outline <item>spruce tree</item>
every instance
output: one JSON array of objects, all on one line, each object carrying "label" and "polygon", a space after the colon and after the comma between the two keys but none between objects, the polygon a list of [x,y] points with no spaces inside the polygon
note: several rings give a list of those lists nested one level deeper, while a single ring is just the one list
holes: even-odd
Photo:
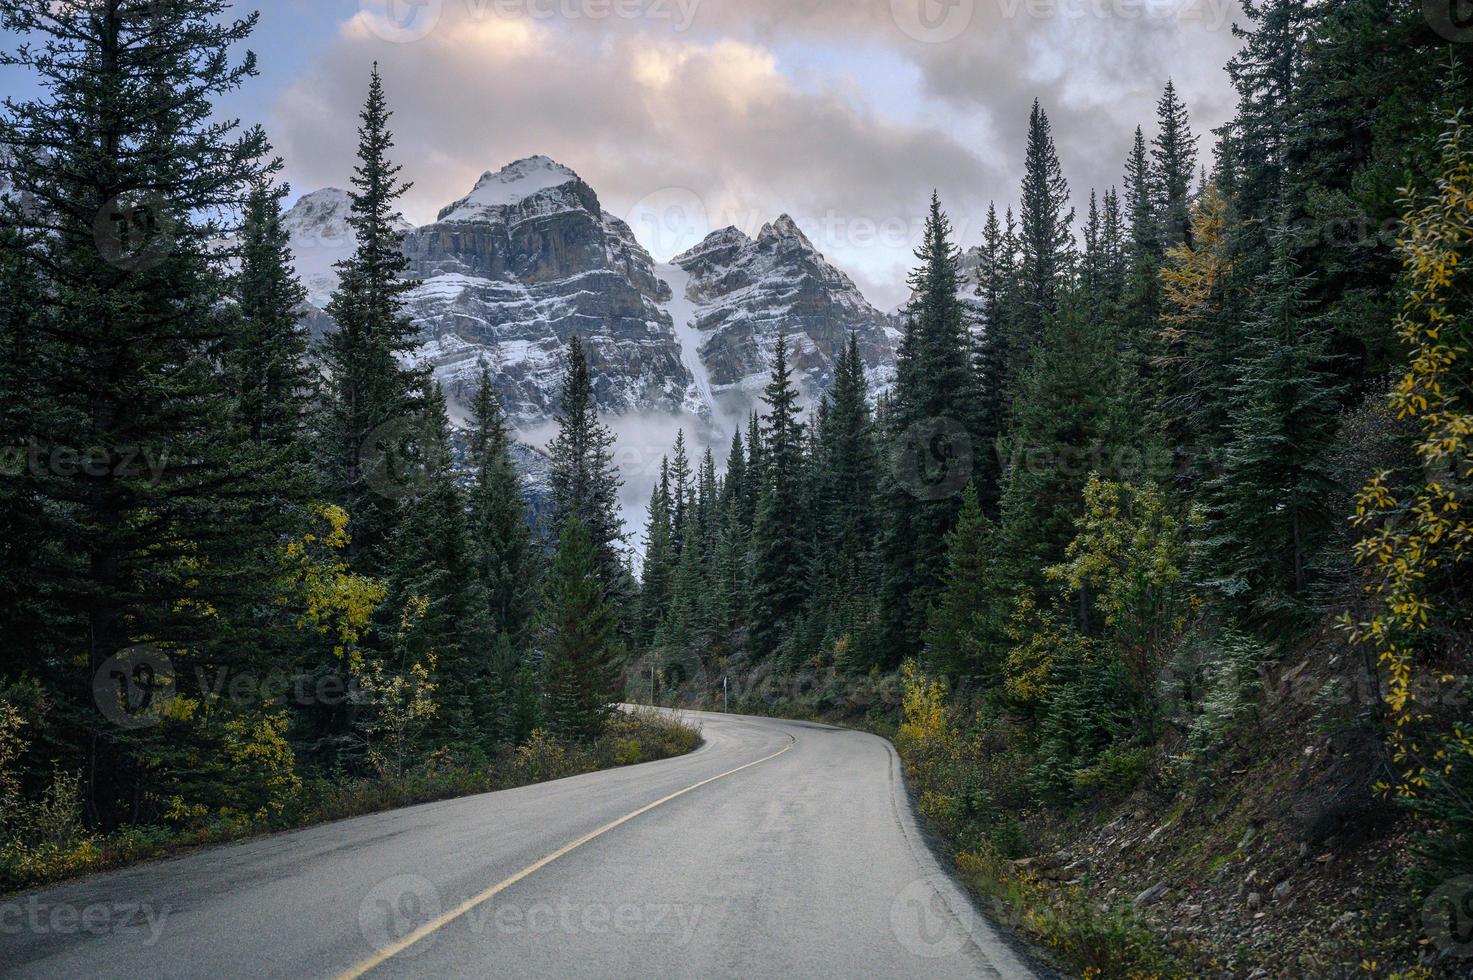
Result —
[{"label": "spruce tree", "polygon": [[402,517],[389,544],[391,559],[386,610],[393,618],[394,654],[397,670],[434,663],[438,713],[432,730],[444,743],[459,737],[471,737],[478,725],[475,695],[485,690],[490,669],[489,655],[495,636],[477,574],[479,565],[467,531],[466,502],[454,470],[445,397],[439,386],[427,381],[420,402],[425,419],[415,428],[422,434],[415,447],[415,466],[422,476],[413,494],[405,499]]},{"label": "spruce tree", "polygon": [[958,522],[949,539],[946,586],[928,615],[927,660],[948,677],[974,679],[988,689],[1001,684],[1000,641],[1004,639],[998,597],[1000,579],[996,560],[994,527],[984,513],[975,487],[967,487]]},{"label": "spruce tree", "polygon": [[1143,340],[1154,327],[1159,305],[1159,288],[1157,277],[1164,251],[1160,240],[1162,222],[1152,185],[1150,163],[1143,133],[1139,125],[1135,130],[1132,148],[1127,160],[1124,181],[1124,211],[1128,229],[1129,276],[1128,301],[1133,317],[1133,335]]},{"label": "spruce tree", "polygon": [[753,530],[751,604],[751,647],[755,657],[773,656],[791,637],[791,629],[804,600],[805,555],[801,521],[802,427],[797,415],[797,390],[793,383],[786,338],[780,334],[775,350],[771,378],[763,396],[768,409],[762,420],[763,463],[759,501]]},{"label": "spruce tree", "polygon": [[1090,299],[1077,290],[1071,293],[1053,318],[1021,386],[1008,439],[1009,458],[999,531],[1000,543],[1010,579],[1019,588],[1043,589],[1043,569],[1060,561],[1074,533],[1074,521],[1082,506],[1083,490],[1092,471],[1107,479],[1138,479],[1149,472],[1156,460],[1142,449],[1136,423],[1140,414],[1131,401],[1127,367],[1120,357],[1109,325],[1092,318]]},{"label": "spruce tree", "polygon": [[[43,521],[28,573],[37,587],[26,603],[46,603],[50,628],[25,655],[55,707],[51,737],[58,767],[81,774],[86,817],[97,826],[155,818],[169,786],[191,777],[178,763],[182,753],[205,748],[215,736],[201,719],[131,732],[98,715],[92,684],[116,653],[145,642],[169,653],[180,694],[193,695],[199,674],[262,668],[249,641],[258,609],[271,601],[272,570],[254,565],[268,533],[250,520],[272,493],[251,462],[219,362],[238,323],[226,308],[230,279],[219,243],[238,230],[226,224],[276,168],[263,133],[214,116],[212,103],[257,74],[253,56],[231,56],[256,26],[256,15],[235,19],[221,0],[162,0],[150,3],[58,4],[36,0],[7,0],[0,7],[8,34],[25,39],[3,62],[36,82],[33,98],[8,98],[0,115],[0,143],[15,155],[7,173],[24,208],[7,208],[6,246],[25,250],[0,261],[6,287],[19,286],[1,325],[8,350],[23,345],[27,396],[5,437],[31,453],[21,507]],[[30,311],[17,318],[13,305],[29,295]]]},{"label": "spruce tree", "polygon": [[471,539],[492,633],[506,636],[517,653],[527,650],[537,589],[538,570],[528,520],[528,510],[520,478],[511,454],[512,440],[501,405],[494,390],[488,369],[484,365],[469,413],[470,428],[466,464],[471,476],[468,506]]},{"label": "spruce tree", "polygon": [[1208,530],[1199,560],[1202,577],[1230,605],[1257,624],[1275,626],[1291,624],[1302,608],[1310,581],[1309,559],[1323,540],[1333,518],[1326,507],[1334,484],[1326,453],[1336,430],[1340,389],[1329,354],[1323,319],[1313,313],[1308,300],[1309,278],[1299,275],[1281,234],[1273,267],[1258,288],[1261,312],[1251,324],[1235,367],[1236,381],[1230,391],[1228,435],[1218,474],[1208,485]]},{"label": "spruce tree", "polygon": [[693,475],[684,430],[680,429],[677,434],[671,457],[669,470],[671,522],[675,554],[679,557],[685,546],[688,521],[693,504],[694,488]]},{"label": "spruce tree", "polygon": [[1014,292],[1015,256],[1010,250],[1010,242],[998,220],[994,204],[989,203],[982,241],[976,294],[981,304],[981,336],[976,345],[974,370],[977,378],[978,407],[974,414],[976,467],[974,478],[984,509],[995,514],[1001,495],[1001,468],[996,447],[1005,430],[1018,366],[1013,360],[1010,333],[1009,302]]},{"label": "spruce tree", "polygon": [[1021,302],[1018,341],[1021,361],[1042,332],[1044,321],[1056,308],[1060,291],[1067,283],[1073,246],[1074,211],[1069,206],[1069,189],[1057,156],[1047,116],[1035,99],[1030,116],[1024,174],[1021,190],[1019,222],[1020,269],[1019,280]]},{"label": "spruce tree", "polygon": [[652,490],[645,535],[645,550],[640,598],[641,607],[638,639],[647,645],[654,640],[669,611],[676,563],[672,527],[672,517],[669,499],[670,489],[669,466],[668,459],[662,461],[662,474]]},{"label": "spruce tree", "polygon": [[1172,81],[1168,80],[1157,107],[1157,134],[1152,143],[1151,160],[1151,180],[1161,225],[1160,242],[1165,249],[1186,241],[1190,244],[1191,224],[1190,218],[1191,186],[1197,170],[1197,137],[1192,134],[1187,110],[1178,97]]},{"label": "spruce tree", "polygon": [[562,521],[559,543],[544,584],[539,643],[543,653],[544,716],[548,730],[559,737],[590,740],[601,733],[620,696],[620,681],[624,651],[617,637],[617,616],[606,596],[601,559],[596,544],[577,513],[569,513]]},{"label": "spruce tree", "polygon": [[[348,222],[358,240],[353,254],[337,266],[339,281],[326,310],[336,327],[323,344],[323,361],[328,377],[324,426],[326,479],[335,498],[352,516],[354,568],[368,574],[382,574],[391,562],[388,546],[400,516],[396,497],[417,479],[411,470],[422,412],[423,371],[403,368],[400,358],[414,349],[418,330],[403,311],[408,261],[402,251],[397,202],[412,185],[398,180],[402,168],[388,159],[395,142],[388,126],[391,117],[378,68],[374,65],[358,132],[358,158],[353,177]],[[435,433],[422,434],[433,441]]]},{"label": "spruce tree", "polygon": [[246,206],[240,245],[240,266],[235,289],[241,324],[228,358],[241,418],[251,441],[260,446],[296,453],[292,461],[299,466],[309,414],[317,389],[308,358],[311,338],[300,313],[307,293],[295,276],[289,235],[282,223],[281,203],[289,188],[262,184],[253,188]]},{"label": "spruce tree", "polygon": [[946,540],[957,515],[961,492],[975,462],[975,447],[969,444],[977,402],[968,336],[956,290],[958,254],[951,240],[951,226],[934,194],[911,285],[914,293],[898,357],[896,386],[890,401],[886,435],[893,463],[886,475],[883,495],[887,519],[882,546],[884,567],[882,590],[884,645],[897,660],[917,651],[923,638],[926,612],[944,575]]},{"label": "spruce tree", "polygon": [[593,544],[600,576],[607,598],[626,597],[631,591],[622,553],[624,536],[617,509],[622,483],[613,462],[614,435],[598,418],[589,365],[581,338],[575,335],[568,344],[567,365],[557,421],[558,434],[550,445],[554,528],[558,533],[575,517]]},{"label": "spruce tree", "polygon": [[878,531],[876,505],[878,470],[878,447],[871,409],[868,402],[868,383],[856,333],[851,333],[836,368],[829,421],[824,431],[823,477],[829,504],[820,529],[832,542],[828,550],[833,565],[823,571],[834,580],[843,582],[845,590],[850,595],[867,590],[875,572],[873,551]]}]

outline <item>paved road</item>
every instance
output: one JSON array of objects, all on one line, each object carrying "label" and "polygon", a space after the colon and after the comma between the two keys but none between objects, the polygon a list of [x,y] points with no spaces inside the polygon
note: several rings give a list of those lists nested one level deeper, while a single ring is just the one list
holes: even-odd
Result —
[{"label": "paved road", "polygon": [[704,747],[686,757],[381,814],[237,844],[0,900],[0,975],[31,977],[750,977],[1030,977],[1032,973],[940,870],[921,838],[903,791],[898,761],[888,743],[873,736],[804,723],[692,713],[705,735]]}]

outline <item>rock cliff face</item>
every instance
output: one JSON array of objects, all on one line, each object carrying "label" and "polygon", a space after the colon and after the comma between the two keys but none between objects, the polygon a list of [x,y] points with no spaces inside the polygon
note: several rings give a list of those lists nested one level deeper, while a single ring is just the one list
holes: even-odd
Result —
[{"label": "rock cliff face", "polygon": [[[749,411],[765,382],[778,334],[788,335],[800,383],[811,399],[831,386],[833,363],[850,329],[857,329],[874,384],[887,385],[893,375],[895,322],[869,305],[849,278],[827,262],[786,215],[763,228],[755,240],[735,229],[720,230],[669,264],[657,265],[623,221],[604,210],[596,193],[575,172],[545,157],[532,157],[483,175],[468,195],[441,210],[434,224],[405,229],[404,246],[417,287],[407,295],[408,310],[423,331],[417,361],[431,365],[455,405],[467,402],[482,364],[489,366],[507,413],[523,431],[540,433],[556,414],[565,345],[573,335],[582,336],[591,358],[600,410],[610,416],[660,416],[693,429],[727,430]],[[285,218],[321,329],[332,329],[320,314],[337,280],[333,266],[354,248],[346,192],[329,189],[304,196]]]},{"label": "rock cliff face", "polygon": [[851,330],[856,331],[874,388],[886,387],[893,380],[895,321],[868,304],[850,278],[827,262],[789,216],[784,215],[763,227],[755,240],[734,227],[719,230],[660,270],[685,306],[671,312],[687,316],[713,398],[725,413],[743,411],[764,388],[778,335],[787,335],[796,371],[806,395],[813,399],[831,387],[833,366]]}]

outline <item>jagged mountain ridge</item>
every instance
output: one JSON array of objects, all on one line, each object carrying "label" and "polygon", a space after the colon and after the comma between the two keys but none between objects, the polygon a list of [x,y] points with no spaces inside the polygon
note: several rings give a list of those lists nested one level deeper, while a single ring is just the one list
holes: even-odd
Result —
[{"label": "jagged mountain ridge", "polygon": [[[875,382],[885,385],[893,372],[894,322],[868,304],[849,278],[830,265],[786,215],[764,228],[756,239],[726,228],[666,265],[657,265],[624,221],[604,210],[595,191],[570,169],[539,155],[483,175],[468,195],[442,209],[433,224],[405,228],[404,249],[418,285],[407,297],[409,311],[424,332],[416,360],[430,365],[454,402],[465,402],[482,364],[489,366],[509,416],[524,430],[537,428],[555,417],[564,345],[575,333],[583,337],[595,370],[599,409],[614,416],[654,413],[715,429],[746,411],[764,380],[779,331],[789,336],[804,392],[814,398],[831,384],[833,360],[850,327],[858,330]],[[313,308],[320,312],[336,282],[332,264],[349,254],[355,242],[346,223],[347,193],[329,189],[304,196],[285,218]],[[318,329],[332,328],[319,316]]]}]

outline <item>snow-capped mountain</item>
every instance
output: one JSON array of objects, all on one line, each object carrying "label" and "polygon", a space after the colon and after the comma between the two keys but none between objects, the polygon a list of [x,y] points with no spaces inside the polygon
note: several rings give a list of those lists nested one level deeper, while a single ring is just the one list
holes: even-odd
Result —
[{"label": "snow-capped mountain", "polygon": [[673,299],[667,307],[686,352],[694,347],[695,358],[687,357],[704,398],[726,416],[744,413],[767,383],[774,348],[779,334],[788,337],[793,363],[806,395],[813,399],[831,386],[834,363],[851,330],[857,332],[874,389],[885,387],[893,380],[895,330],[892,320],[869,304],[849,277],[827,262],[789,216],[784,215],[763,227],[755,239],[732,226],[712,233],[704,241],[656,270],[670,286]]},{"label": "snow-capped mountain", "polygon": [[[324,309],[338,280],[335,264],[351,256],[356,246],[356,237],[348,221],[350,210],[350,199],[347,191],[336,188],[326,188],[303,196],[283,217],[282,224],[291,237],[297,273],[308,293],[308,301],[319,310]],[[413,227],[406,222],[401,222],[398,230],[407,231]]]},{"label": "snow-capped mountain", "polygon": [[[661,415],[715,435],[744,416],[765,382],[778,333],[789,336],[800,383],[811,398],[829,388],[835,359],[850,329],[857,329],[874,382],[886,385],[893,372],[894,322],[867,303],[850,278],[830,265],[786,215],[765,227],[755,239],[733,228],[719,231],[668,264],[657,265],[624,221],[604,210],[595,191],[569,168],[538,155],[483,175],[467,195],[441,210],[435,223],[406,230],[404,246],[417,287],[407,295],[409,310],[424,332],[417,359],[431,365],[453,403],[465,403],[483,364],[489,367],[508,415],[524,431],[541,428],[555,416],[567,340],[581,335],[593,365],[600,410],[609,416]],[[333,266],[354,248],[346,192],[330,189],[303,196],[285,219],[311,304],[320,311],[337,282]]]}]

